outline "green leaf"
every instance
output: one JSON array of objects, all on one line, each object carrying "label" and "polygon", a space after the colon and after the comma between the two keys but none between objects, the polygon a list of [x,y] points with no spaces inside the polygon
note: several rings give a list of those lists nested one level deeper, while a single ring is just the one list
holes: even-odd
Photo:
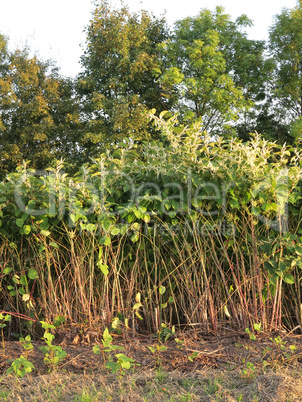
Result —
[{"label": "green leaf", "polygon": [[110,369],[112,373],[116,373],[118,370],[119,372],[120,366],[117,362],[107,362],[105,367],[108,369]]},{"label": "green leaf", "polygon": [[188,358],[188,359],[190,362],[194,362],[194,360],[197,356],[198,358],[199,353],[197,352],[193,352]]},{"label": "green leaf", "polygon": [[25,274],[23,275],[22,275],[20,279],[20,283],[24,286],[27,286],[28,284],[27,278]]},{"label": "green leaf", "polygon": [[135,303],[133,307],[133,310],[135,310],[139,309],[142,305],[139,301],[138,303]]},{"label": "green leaf", "polygon": [[54,325],[56,328],[62,325],[65,321],[65,317],[63,316],[62,316],[58,315],[60,316],[55,316],[54,321]]},{"label": "green leaf", "polygon": [[131,241],[134,243],[136,243],[139,239],[140,236],[139,233],[135,233],[135,234],[131,236]]},{"label": "green leaf", "polygon": [[92,233],[93,232],[97,229],[97,225],[91,223],[86,225],[86,230]]},{"label": "green leaf", "polygon": [[40,321],[41,324],[43,329],[55,329],[55,326],[44,321]]},{"label": "green leaf", "polygon": [[24,220],[21,218],[17,219],[16,218],[16,223],[19,228],[22,228],[24,223]]},{"label": "green leaf", "polygon": [[294,276],[290,274],[285,274],[283,277],[283,281],[289,284],[294,284],[295,282]]},{"label": "green leaf", "polygon": [[69,214],[70,219],[74,224],[76,221],[76,215],[71,213],[72,214]]},{"label": "green leaf", "polygon": [[99,267],[102,272],[105,276],[106,277],[108,276],[109,272],[108,265],[104,264],[100,264],[100,265]]},{"label": "green leaf", "polygon": [[143,215],[143,219],[146,223],[150,222],[150,218],[151,219],[149,214],[145,214]]},{"label": "green leaf", "polygon": [[127,370],[131,368],[132,364],[134,361],[133,359],[128,357],[121,353],[115,355],[117,358],[122,367],[122,368],[127,369]]},{"label": "green leaf", "polygon": [[121,346],[115,345],[110,345],[110,348],[113,350],[125,350],[125,348]]},{"label": "green leaf", "polygon": [[42,223],[41,222],[40,227],[43,231],[47,231],[49,227],[48,218],[46,217],[44,217]]},{"label": "green leaf", "polygon": [[29,278],[33,280],[37,278],[38,278],[38,274],[36,270],[32,268],[30,268],[28,272],[28,278]]},{"label": "green leaf", "polygon": [[151,346],[147,346],[148,348],[151,352],[152,353],[154,354],[156,352],[156,348],[155,348]]},{"label": "green leaf", "polygon": [[257,216],[260,214],[261,211],[262,210],[258,207],[253,206],[252,209],[252,213]]},{"label": "green leaf", "polygon": [[27,225],[26,224],[23,228],[23,232],[26,236],[27,235],[31,232],[31,226]]},{"label": "green leaf", "polygon": [[159,292],[162,296],[166,291],[166,287],[164,286],[160,286],[159,288]]},{"label": "green leaf", "polygon": [[302,256],[302,247],[298,245],[296,245],[295,248],[296,255],[297,254],[300,256]]},{"label": "green leaf", "polygon": [[106,327],[103,333],[103,337],[105,341],[106,340],[110,339],[111,342],[113,340],[110,334],[109,333],[108,327]]},{"label": "green leaf", "polygon": [[111,238],[107,236],[102,236],[104,237],[101,237],[99,241],[100,243],[101,244],[107,246],[109,246],[111,243]]},{"label": "green leaf", "polygon": [[235,209],[239,209],[240,207],[240,205],[238,199],[231,199],[230,202],[231,207]]},{"label": "green leaf", "polygon": [[139,219],[143,216],[141,212],[138,210],[134,210],[134,212],[135,216]]},{"label": "green leaf", "polygon": [[7,267],[3,269],[3,274],[6,275],[10,273],[10,271],[11,273],[13,269],[11,267]]},{"label": "green leaf", "polygon": [[14,283],[19,284],[20,284],[20,277],[16,274],[15,274],[12,279]]},{"label": "green leaf", "polygon": [[132,212],[128,214],[127,215],[127,219],[128,223],[132,223],[135,218],[135,214]]},{"label": "green leaf", "polygon": [[120,232],[119,228],[116,227],[111,230],[111,235],[115,236],[119,234]]},{"label": "green leaf", "polygon": [[100,346],[98,345],[94,345],[93,348],[93,353],[97,354],[98,355],[101,353],[100,348]]}]

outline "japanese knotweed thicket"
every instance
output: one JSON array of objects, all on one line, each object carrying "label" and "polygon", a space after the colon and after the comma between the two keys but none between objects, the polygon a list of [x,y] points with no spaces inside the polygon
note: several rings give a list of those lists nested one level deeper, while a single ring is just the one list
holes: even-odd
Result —
[{"label": "japanese knotweed thicket", "polygon": [[300,203],[301,152],[264,141],[257,134],[250,142],[211,140],[195,126],[184,128],[179,125],[175,117],[169,118],[152,116],[155,127],[162,134],[162,142],[146,143],[139,146],[128,141],[117,146],[115,151],[102,156],[83,168],[72,178],[64,173],[62,162],[44,172],[31,170],[24,164],[17,172],[9,174],[0,185],[1,248],[0,257],[0,310],[13,313],[13,326],[23,325],[21,318],[25,316],[34,320],[42,317],[52,321],[56,315],[64,316],[69,323],[101,323],[107,325],[117,316],[135,330],[157,331],[162,324],[200,327],[206,331],[216,333],[225,326],[236,328],[252,328],[254,323],[261,323],[263,329],[275,329],[285,324],[290,329],[301,323],[301,302],[302,235]]}]

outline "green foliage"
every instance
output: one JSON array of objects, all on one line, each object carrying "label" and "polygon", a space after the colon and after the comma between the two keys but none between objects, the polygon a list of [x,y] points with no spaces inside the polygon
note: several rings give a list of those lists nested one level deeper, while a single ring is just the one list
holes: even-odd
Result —
[{"label": "green foliage", "polygon": [[124,354],[119,353],[114,355],[117,359],[117,361],[108,361],[106,364],[106,368],[111,370],[112,373],[119,373],[121,377],[122,376],[126,373],[125,372],[124,370],[128,370],[132,368],[134,364],[134,360],[133,359],[126,356]]},{"label": "green foliage", "polygon": [[256,336],[248,329],[250,328],[246,328],[245,331],[248,335],[249,334],[250,339],[252,340],[256,340]]},{"label": "green foliage", "polygon": [[0,313],[0,321],[1,335],[2,341],[3,355],[5,355],[5,347],[4,332],[3,330],[6,326],[6,322],[11,321],[11,315],[7,314],[4,314]]},{"label": "green foliage", "polygon": [[148,348],[153,355],[155,355],[156,359],[156,366],[160,368],[162,363],[161,354],[161,352],[168,350],[168,347],[160,344],[158,344],[154,347],[152,346],[148,346]]},{"label": "green foliage", "polygon": [[[254,333],[252,332],[251,332],[249,328],[246,328],[245,331],[249,336],[250,340],[256,340],[256,337]],[[254,323],[253,327],[255,331],[259,332],[260,334],[261,330],[261,323]]]},{"label": "green foliage", "polygon": [[[162,45],[170,68],[163,72],[160,80],[172,90],[176,92],[176,102],[175,107],[185,121],[194,121],[198,119],[201,123],[201,129],[216,134],[227,136],[231,133],[235,133],[236,120],[244,115],[245,124],[239,123],[240,130],[247,129],[247,124],[248,109],[256,102],[265,98],[265,86],[268,78],[266,73],[269,69],[269,64],[264,57],[265,45],[263,41],[255,41],[247,39],[247,35],[243,28],[252,24],[250,20],[244,15],[233,22],[222,7],[217,7],[214,12],[204,9],[195,17],[190,17],[177,21],[171,37],[166,43]],[[250,115],[256,113],[251,111]]]},{"label": "green foliage", "polygon": [[130,137],[135,140],[150,139],[152,134],[145,118],[148,109],[154,107],[160,112],[169,106],[169,93],[165,93],[156,76],[163,63],[158,45],[167,38],[168,29],[164,18],[156,18],[145,11],[138,13],[132,13],[126,5],[119,9],[113,8],[107,0],[97,2],[91,21],[86,30],[86,48],[81,60],[84,71],[79,75],[78,89],[82,99],[82,103],[86,121],[85,132],[86,149],[89,156],[97,156],[98,152],[111,144],[116,143]]},{"label": "green foliage", "polygon": [[[106,327],[103,333],[103,337],[102,341],[103,349],[102,347],[104,366],[107,359],[106,358],[106,353],[107,353],[118,350],[125,350],[123,347],[116,345],[113,344],[113,339],[109,332],[108,328]],[[94,345],[93,348],[93,352],[98,355],[99,354],[101,353],[101,350],[99,345]]]},{"label": "green foliage", "polygon": [[274,108],[273,109],[277,117],[278,123],[283,125],[287,136],[284,140],[294,141],[299,142],[301,135],[300,123],[299,122],[302,115],[302,93],[301,89],[302,85],[302,72],[301,68],[302,58],[301,48],[302,38],[302,6],[300,0],[294,9],[283,9],[282,13],[275,16],[274,23],[270,29],[270,35],[269,46],[270,52],[276,64],[272,84],[272,92]]},{"label": "green foliage", "polygon": [[244,364],[245,362],[245,367],[242,371],[242,375],[243,377],[248,379],[252,379],[254,378],[256,374],[256,370],[255,365],[251,362],[247,362],[243,361]]},{"label": "green foliage", "polygon": [[57,328],[53,325],[43,321],[41,321],[42,326],[45,330],[43,337],[44,342],[45,341],[46,345],[39,348],[41,350],[42,350],[45,356],[44,359],[44,363],[52,366],[53,370],[55,370],[56,366],[62,361],[63,361],[67,354],[62,348],[61,346],[53,345],[52,343],[56,336],[49,332],[50,329],[54,329]]},{"label": "green foliage", "polygon": [[21,355],[21,356],[13,361],[10,368],[7,371],[8,375],[9,373],[13,373],[17,376],[22,378],[23,377],[27,374],[32,372],[35,368],[33,364],[34,363],[29,362],[25,357]]},{"label": "green foliage", "polygon": [[191,362],[194,362],[194,359],[198,357],[199,353],[197,352],[193,352],[192,354],[188,356],[188,360]]},{"label": "green foliage", "polygon": [[[71,178],[61,171],[61,162],[46,175],[37,174],[25,165],[15,173],[9,174],[6,181],[0,184],[1,244],[1,263],[4,267],[0,279],[2,292],[20,312],[34,317],[45,316],[52,319],[56,316],[72,317],[77,322],[95,319],[101,314],[104,319],[112,321],[119,311],[127,324],[131,323],[133,332],[142,325],[147,325],[150,331],[162,331],[162,340],[171,334],[170,328],[185,323],[187,319],[208,325],[208,330],[216,331],[219,317],[229,320],[232,325],[253,329],[253,322],[261,323],[261,330],[281,325],[281,310],[283,303],[279,298],[284,290],[294,295],[300,277],[302,248],[300,208],[301,152],[297,150],[265,141],[257,134],[249,143],[219,139],[215,142],[205,135],[200,137],[199,127],[182,127],[176,117],[152,116],[150,120],[162,141],[144,143],[139,147],[131,142],[118,144],[113,151],[85,166]],[[65,289],[76,289],[78,297],[62,296]],[[209,294],[204,302],[203,294]]]},{"label": "green foliage", "polygon": [[159,138],[156,131],[146,118],[149,109],[156,109],[158,116],[162,112],[178,112],[181,123],[198,126],[201,133],[205,131],[212,135],[220,135],[226,138],[235,135],[247,141],[255,130],[270,139],[282,144],[286,141],[299,143],[300,133],[299,91],[301,86],[299,81],[300,5],[292,10],[285,10],[277,17],[270,33],[270,44],[271,56],[267,56],[265,41],[248,40],[246,30],[252,23],[245,14],[233,21],[221,6],[212,11],[203,8],[198,15],[177,21],[171,32],[164,17],[157,18],[143,10],[133,14],[126,5],[116,9],[108,0],[96,1],[90,24],[86,27],[86,46],[81,59],[83,71],[75,81],[60,76],[52,61],[42,62],[36,57],[30,57],[29,48],[9,52],[6,37],[0,35],[0,178],[13,171],[25,160],[30,160],[33,168],[42,169],[55,164],[54,160],[62,158],[66,161],[65,169],[72,173],[92,157],[98,158],[101,152],[126,139],[139,143]]},{"label": "green foliage", "polygon": [[[15,333],[23,333],[20,317],[28,318],[27,330],[43,317],[44,362],[54,369],[67,356],[61,347],[53,345],[55,329],[66,322],[83,325],[94,323],[105,327],[101,344],[93,347],[94,353],[103,355],[104,367],[121,376],[135,365],[134,360],[119,352],[125,350],[114,343],[112,333],[122,335],[122,324],[129,331],[154,332],[159,344],[148,348],[161,366],[161,353],[168,349],[163,343],[174,337],[177,327],[197,325],[208,333],[217,334],[222,323],[237,329],[245,328],[250,340],[256,341],[260,332],[297,327],[301,322],[302,289],[301,285],[302,249],[301,181],[302,177],[301,126],[301,3],[293,10],[284,10],[271,29],[270,44],[271,56],[265,57],[265,42],[248,40],[244,28],[252,23],[244,15],[233,22],[221,7],[214,11],[202,10],[199,15],[178,21],[170,34],[164,18],[157,19],[146,12],[131,13],[127,7],[113,9],[107,1],[99,1],[87,30],[87,47],[82,58],[83,72],[77,79],[77,99],[71,81],[62,78],[50,63],[29,57],[28,50],[9,52],[6,38],[0,35],[0,177],[6,178],[0,183],[0,312],[2,347],[5,355],[4,329],[11,315],[6,314],[8,304],[16,316],[11,324]],[[277,336],[263,354],[263,366],[275,367],[280,359],[291,362],[296,348]],[[34,367],[27,361],[28,351],[32,349],[31,337],[19,338],[26,354],[15,361],[9,370],[22,377]],[[53,159],[65,157],[70,171],[91,157],[91,161],[72,174],[65,173],[63,160]],[[254,364],[244,361],[243,375],[251,379],[255,374]],[[277,144],[289,139],[289,132],[298,148]],[[188,360],[192,363],[199,353],[191,350]],[[176,338],[177,347],[184,348],[184,341]],[[265,135],[250,134],[255,128]]]},{"label": "green foliage", "polygon": [[1,43],[0,52],[4,54],[0,56],[5,61],[0,70],[0,149],[1,154],[0,163],[0,179],[8,172],[14,171],[23,160],[31,160],[31,164],[38,169],[42,169],[50,165],[54,159],[63,157],[70,161],[76,157],[78,140],[76,128],[78,124],[78,110],[76,101],[73,97],[73,90],[71,80],[60,77],[56,68],[52,66],[51,62],[42,62],[36,57],[30,58],[28,49],[20,50],[9,53],[5,44],[5,39],[1,35]]},{"label": "green foliage", "polygon": [[170,338],[175,336],[175,326],[172,326],[171,330],[166,324],[162,323],[160,328],[158,331],[158,337],[160,342],[165,342]]},{"label": "green foliage", "polygon": [[270,368],[277,369],[281,364],[281,366],[285,363],[290,363],[297,358],[297,354],[295,357],[296,346],[294,344],[288,345],[286,341],[285,341],[279,336],[270,339],[272,342],[272,347],[268,346],[263,350],[263,354],[262,358],[263,368],[272,367]]},{"label": "green foliage", "polygon": [[[109,332],[108,328],[106,327],[103,333],[103,337],[102,341],[103,347],[102,349],[103,353],[104,366],[108,369],[113,373],[118,373],[121,377],[125,374],[125,370],[131,369],[134,365],[134,360],[121,353],[115,354],[116,361],[113,361],[112,357],[109,353],[113,351],[120,350],[125,350],[123,347],[113,344],[113,339]],[[98,355],[101,353],[99,345],[93,345],[93,352]],[[106,354],[108,354],[108,358],[106,358]]]},{"label": "green foliage", "polygon": [[33,350],[33,345],[31,341],[31,337],[32,336],[28,335],[24,338],[23,337],[19,338],[19,341],[25,350],[25,359],[29,358],[28,357],[28,352],[29,350]]},{"label": "green foliage", "polygon": [[174,339],[177,345],[178,350],[179,349],[183,349],[182,348],[184,344],[184,340],[178,339],[180,338],[176,338]]},{"label": "green foliage", "polygon": [[302,81],[301,70],[302,52],[301,54],[302,34],[302,12],[301,1],[293,10],[283,9],[282,14],[275,16],[275,21],[270,30],[270,49],[277,64],[275,83],[275,94],[281,105],[294,118],[298,118],[302,116],[301,101],[301,87]]}]

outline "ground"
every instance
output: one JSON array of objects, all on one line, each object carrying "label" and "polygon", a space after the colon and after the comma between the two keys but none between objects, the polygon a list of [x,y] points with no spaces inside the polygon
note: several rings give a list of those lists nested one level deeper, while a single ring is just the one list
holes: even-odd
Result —
[{"label": "ground", "polygon": [[[55,367],[50,367],[44,363],[44,354],[38,347],[44,344],[42,340],[33,342],[34,348],[28,352],[28,360],[34,364],[35,370],[21,378],[5,374],[12,361],[26,352],[18,341],[5,342],[5,348],[0,357],[0,400],[9,401],[143,401],[287,401],[302,401],[302,336],[291,333],[264,333],[256,334],[256,339],[250,339],[250,335],[244,332],[235,332],[229,331],[218,337],[205,335],[196,331],[172,334],[166,342],[161,342],[157,337],[127,334],[113,336],[113,344],[123,346],[126,350],[120,351],[135,361],[135,366],[120,376],[104,368],[103,354],[96,355],[93,351],[93,346],[99,344],[102,351],[102,334],[93,329],[79,330],[65,329],[57,339],[57,343],[68,353],[64,360]],[[110,353],[106,353],[107,360]]]}]

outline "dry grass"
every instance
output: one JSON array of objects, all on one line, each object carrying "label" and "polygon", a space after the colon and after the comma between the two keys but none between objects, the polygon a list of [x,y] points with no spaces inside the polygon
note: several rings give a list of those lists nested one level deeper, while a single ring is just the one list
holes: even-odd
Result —
[{"label": "dry grass", "polygon": [[222,401],[302,401],[302,385],[301,370],[280,370],[275,373],[259,374],[252,378],[243,378],[239,370],[225,371],[211,369],[199,371],[193,374],[184,374],[178,371],[168,373],[154,370],[150,370],[127,374],[124,378],[120,379],[102,372],[95,374],[79,374],[58,372],[37,377],[29,376],[23,379],[16,379],[10,376],[2,376],[0,384],[0,399],[6,401],[113,401]]},{"label": "dry grass", "polygon": [[[48,368],[43,362],[43,354],[38,348],[39,343],[34,343],[35,349],[31,350],[28,358],[35,364],[35,372],[20,379],[14,376],[5,374],[9,366],[8,359],[13,359],[20,355],[22,348],[18,342],[6,342],[5,355],[0,356],[0,401],[86,401],[183,401],[283,401],[290,402],[302,400],[302,336],[284,335],[284,349],[272,341],[271,335],[264,334],[251,341],[246,333],[232,336],[214,337],[202,337],[198,334],[184,337],[184,345],[179,349],[173,339],[166,342],[167,350],[160,354],[160,361],[148,350],[148,345],[154,344],[154,339],[128,339],[124,344],[121,338],[114,343],[123,344],[127,356],[131,356],[138,364],[121,378],[104,370],[102,355],[95,355],[92,351],[92,345],[84,342],[84,337],[78,345],[68,344],[64,348],[67,352],[66,358],[54,372],[48,372]],[[194,349],[200,352],[191,363],[187,358]],[[288,356],[290,344],[295,346],[294,352]],[[249,362],[253,369],[247,369]],[[262,364],[265,360],[269,364]]]}]

